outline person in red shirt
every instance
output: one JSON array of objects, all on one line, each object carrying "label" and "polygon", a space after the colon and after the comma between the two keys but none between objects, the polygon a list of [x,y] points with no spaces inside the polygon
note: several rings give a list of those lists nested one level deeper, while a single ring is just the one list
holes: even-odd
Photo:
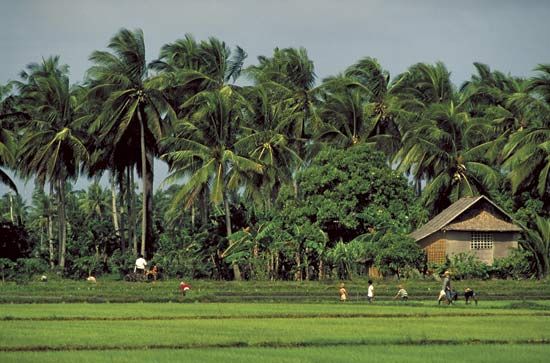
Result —
[{"label": "person in red shirt", "polygon": [[179,289],[182,297],[186,295],[187,291],[189,291],[191,288],[191,286],[185,282],[183,280],[181,283],[180,281]]}]

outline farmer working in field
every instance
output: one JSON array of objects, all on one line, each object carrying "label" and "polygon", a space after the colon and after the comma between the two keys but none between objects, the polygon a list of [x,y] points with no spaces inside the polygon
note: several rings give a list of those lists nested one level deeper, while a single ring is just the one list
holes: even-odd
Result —
[{"label": "farmer working in field", "polygon": [[140,254],[136,260],[134,268],[134,272],[145,274],[145,269],[147,265],[147,261],[142,257],[144,256]]},{"label": "farmer working in field", "polygon": [[452,304],[452,289],[451,284],[450,273],[449,271],[445,271],[442,286],[439,297],[438,298],[438,304],[445,298],[448,304]]}]

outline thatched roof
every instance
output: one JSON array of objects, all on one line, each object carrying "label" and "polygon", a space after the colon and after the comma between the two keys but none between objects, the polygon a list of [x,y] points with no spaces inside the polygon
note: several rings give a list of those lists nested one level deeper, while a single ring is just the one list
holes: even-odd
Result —
[{"label": "thatched roof", "polygon": [[[475,197],[465,197],[458,200],[440,213],[424,225],[408,235],[418,241],[440,230],[486,231],[513,232],[518,232],[522,229],[512,223],[512,218],[503,210],[485,196],[479,196]],[[479,209],[471,209],[478,203],[488,204],[485,208]]]}]

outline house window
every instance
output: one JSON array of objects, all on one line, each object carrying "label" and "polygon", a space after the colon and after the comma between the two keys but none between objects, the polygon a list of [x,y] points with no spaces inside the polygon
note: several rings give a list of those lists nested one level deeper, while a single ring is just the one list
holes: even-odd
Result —
[{"label": "house window", "polygon": [[471,243],[470,248],[471,250],[492,249],[493,247],[493,237],[492,233],[488,232],[472,232],[471,237]]}]

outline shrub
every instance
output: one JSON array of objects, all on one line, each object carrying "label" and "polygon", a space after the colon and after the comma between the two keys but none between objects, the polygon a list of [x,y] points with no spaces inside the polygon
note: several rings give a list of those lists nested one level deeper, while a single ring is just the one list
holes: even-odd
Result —
[{"label": "shrub", "polygon": [[529,276],[531,271],[530,264],[531,253],[525,250],[514,249],[508,256],[500,259],[495,259],[495,260],[491,268],[491,275],[496,277],[505,279],[508,278],[512,278],[516,279]]},{"label": "shrub", "polygon": [[45,273],[48,269],[48,263],[40,258],[21,258],[16,260],[16,267],[17,277],[21,279],[28,278],[29,280],[31,276],[35,274],[40,274]]},{"label": "shrub", "polygon": [[0,258],[0,273],[2,281],[5,281],[5,279],[9,279],[13,277],[15,275],[15,271],[16,263],[9,259],[5,258]]},{"label": "shrub", "polygon": [[120,252],[122,251],[118,249],[113,252],[112,256],[108,259],[107,264],[109,272],[114,273],[112,274],[117,274],[122,277],[132,270],[135,262],[135,256],[131,250],[128,250],[124,253]]},{"label": "shrub", "polygon": [[461,253],[451,257],[449,267],[452,273],[454,278],[459,279],[478,278],[485,279],[489,277],[489,267],[478,258],[474,255],[470,253]]},{"label": "shrub", "polygon": [[374,238],[366,244],[366,258],[374,262],[374,265],[379,268],[383,274],[395,274],[398,278],[404,275],[412,275],[411,269],[419,270],[423,267],[425,259],[425,253],[414,240],[403,233],[386,232],[381,238]]}]

